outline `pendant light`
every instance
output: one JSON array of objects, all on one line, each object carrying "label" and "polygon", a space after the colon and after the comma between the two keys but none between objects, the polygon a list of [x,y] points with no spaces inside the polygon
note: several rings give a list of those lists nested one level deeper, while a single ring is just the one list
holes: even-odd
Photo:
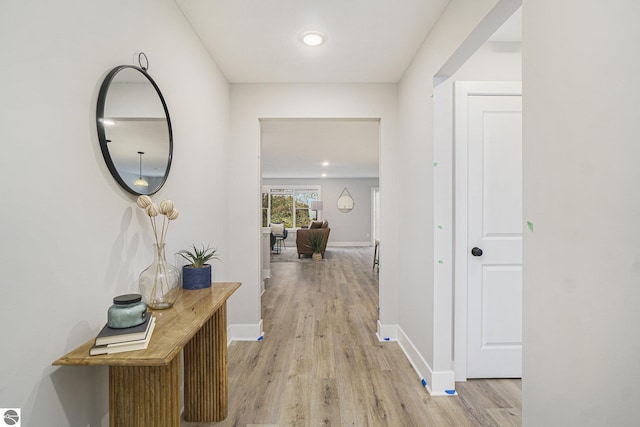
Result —
[{"label": "pendant light", "polygon": [[134,186],[143,186],[147,187],[149,185],[147,181],[146,180],[142,178],[142,172],[141,174],[142,168],[142,156],[145,152],[137,151],[140,156],[140,160],[139,165],[140,165],[139,174],[139,179],[138,179],[134,182]]}]

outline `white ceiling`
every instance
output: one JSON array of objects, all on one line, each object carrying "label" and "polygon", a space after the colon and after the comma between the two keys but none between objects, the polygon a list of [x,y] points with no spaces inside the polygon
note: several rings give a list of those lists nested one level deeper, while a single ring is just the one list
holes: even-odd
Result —
[{"label": "white ceiling", "polygon": [[[233,83],[280,82],[398,82],[449,0],[323,0],[319,1],[301,0],[175,0],[228,80]],[[325,43],[317,47],[308,47],[299,42],[300,33],[315,29],[327,35]]]},{"label": "white ceiling", "polygon": [[[230,83],[347,83],[398,82],[449,0],[179,0],[175,0]],[[334,120],[276,119],[261,121],[263,178],[317,178],[326,172],[327,178],[364,177],[378,177],[378,121]],[[519,41],[521,16],[520,11],[492,37],[491,41]],[[327,35],[325,43],[317,47],[306,47],[299,40],[300,33],[315,29]],[[321,167],[323,161],[329,161],[330,167]]]},{"label": "white ceiling", "polygon": [[[378,177],[379,143],[379,120],[349,119],[262,119],[261,125],[263,178],[317,178],[326,173],[326,178],[367,178]],[[323,162],[328,162],[328,166],[323,166]]]}]

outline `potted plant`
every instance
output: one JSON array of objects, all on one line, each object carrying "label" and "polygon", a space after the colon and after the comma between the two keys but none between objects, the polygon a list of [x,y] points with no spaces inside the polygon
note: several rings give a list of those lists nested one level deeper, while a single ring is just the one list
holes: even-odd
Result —
[{"label": "potted plant", "polygon": [[182,250],[177,253],[190,263],[183,266],[183,289],[196,290],[210,287],[212,283],[212,266],[206,262],[212,259],[220,259],[216,254],[217,250],[208,246],[205,248],[203,243],[201,249],[192,244],[193,251]]},{"label": "potted plant", "polygon": [[324,235],[320,233],[312,231],[309,236],[309,247],[313,250],[312,259],[315,260],[322,260],[322,254],[321,254],[324,242]]}]

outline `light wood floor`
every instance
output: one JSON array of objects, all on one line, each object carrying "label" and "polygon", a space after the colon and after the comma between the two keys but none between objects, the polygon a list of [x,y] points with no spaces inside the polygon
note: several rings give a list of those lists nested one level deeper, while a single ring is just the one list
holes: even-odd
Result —
[{"label": "light wood floor", "polygon": [[458,396],[430,397],[397,343],[391,342],[380,343],[375,336],[377,318],[378,286],[377,274],[372,268],[373,248],[329,248],[325,261],[315,261],[305,258],[298,260],[295,247],[288,247],[280,254],[274,255],[271,267],[272,278],[268,280],[262,303],[265,336],[262,342],[233,342],[229,348],[229,416],[224,422],[211,424],[183,423],[183,427],[226,426],[399,426],[521,426],[521,380],[476,380],[456,384]]}]

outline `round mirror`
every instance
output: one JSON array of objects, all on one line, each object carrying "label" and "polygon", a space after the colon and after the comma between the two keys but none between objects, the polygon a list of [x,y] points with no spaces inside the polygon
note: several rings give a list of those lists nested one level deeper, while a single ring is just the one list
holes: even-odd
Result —
[{"label": "round mirror", "polygon": [[99,94],[96,114],[98,135],[102,153],[109,170],[116,181],[127,191],[135,195],[154,194],[163,186],[169,173],[172,159],[172,132],[169,114],[165,101],[157,85],[144,69],[133,66],[123,65],[115,68],[109,72],[101,86]]},{"label": "round mirror", "polygon": [[344,213],[347,213],[353,210],[354,206],[354,201],[346,187],[339,197],[337,202],[337,206],[340,211]]}]

